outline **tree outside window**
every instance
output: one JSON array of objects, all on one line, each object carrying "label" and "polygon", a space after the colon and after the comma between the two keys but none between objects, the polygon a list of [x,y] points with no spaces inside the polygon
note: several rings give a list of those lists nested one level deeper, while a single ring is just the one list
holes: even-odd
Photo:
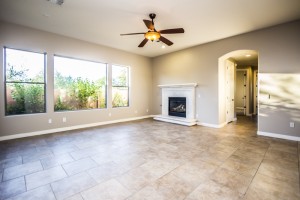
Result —
[{"label": "tree outside window", "polygon": [[129,106],[129,69],[128,67],[112,65],[112,106],[115,107],[125,107]]},{"label": "tree outside window", "polygon": [[8,48],[4,48],[5,70],[5,89],[6,93],[5,104],[5,111],[6,115],[28,114],[37,113],[44,113],[46,109],[45,108],[45,59],[46,55],[41,53],[37,53],[13,49]]},{"label": "tree outside window", "polygon": [[54,56],[54,111],[82,110],[93,109],[106,108],[106,99],[107,69],[106,64],[70,58],[58,56]]}]

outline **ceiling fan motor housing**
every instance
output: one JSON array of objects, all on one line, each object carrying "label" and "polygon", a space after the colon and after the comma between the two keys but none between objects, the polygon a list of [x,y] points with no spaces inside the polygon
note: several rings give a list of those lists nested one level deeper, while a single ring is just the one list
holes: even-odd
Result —
[{"label": "ceiling fan motor housing", "polygon": [[150,19],[154,20],[153,19],[157,16],[156,15],[155,13],[150,13],[149,15]]}]

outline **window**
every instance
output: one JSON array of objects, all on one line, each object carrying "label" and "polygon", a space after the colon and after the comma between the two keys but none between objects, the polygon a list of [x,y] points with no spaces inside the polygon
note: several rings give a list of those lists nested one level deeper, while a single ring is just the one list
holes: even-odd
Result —
[{"label": "window", "polygon": [[76,59],[57,56],[54,56],[54,110],[57,111],[80,110],[106,108],[106,96],[107,74],[107,69],[106,64],[95,62],[87,61]]},{"label": "window", "polygon": [[112,68],[112,106],[115,107],[124,107],[129,106],[129,69],[128,67],[118,66],[113,65]]},{"label": "window", "polygon": [[39,113],[44,113],[46,109],[45,108],[45,62],[46,54],[25,51],[7,48],[4,48],[5,72],[5,79],[4,77],[5,85],[5,114],[8,115],[24,114]]}]

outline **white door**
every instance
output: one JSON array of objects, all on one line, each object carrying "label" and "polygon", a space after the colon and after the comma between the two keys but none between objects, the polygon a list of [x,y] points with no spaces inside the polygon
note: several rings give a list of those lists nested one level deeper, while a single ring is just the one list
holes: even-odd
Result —
[{"label": "white door", "polygon": [[234,62],[227,60],[225,61],[226,69],[226,122],[228,123],[232,121],[234,121],[234,74],[235,70],[234,66]]}]

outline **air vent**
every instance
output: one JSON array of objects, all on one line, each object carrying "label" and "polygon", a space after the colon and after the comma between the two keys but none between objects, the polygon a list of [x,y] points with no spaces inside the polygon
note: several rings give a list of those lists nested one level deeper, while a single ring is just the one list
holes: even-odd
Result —
[{"label": "air vent", "polygon": [[46,0],[54,4],[61,5],[64,3],[64,0]]}]

